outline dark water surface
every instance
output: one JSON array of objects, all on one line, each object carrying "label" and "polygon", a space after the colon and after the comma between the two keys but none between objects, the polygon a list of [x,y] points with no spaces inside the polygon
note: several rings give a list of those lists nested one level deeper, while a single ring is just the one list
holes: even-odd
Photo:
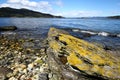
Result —
[{"label": "dark water surface", "polygon": [[[60,18],[62,19],[52,18],[0,18],[0,26],[8,26],[13,25],[18,27],[18,29],[17,31],[9,32],[2,32],[2,34],[7,34],[18,33],[22,35],[20,36],[26,37],[25,34],[34,36],[34,37],[38,38],[42,36],[42,37],[46,36],[47,33],[50,27],[55,27],[64,29],[68,31],[74,35],[76,36],[84,39],[91,42],[96,42],[101,43],[113,48],[117,48],[120,49],[120,20],[113,19],[101,18],[97,18],[81,19],[66,19]],[[87,34],[87,36],[85,35],[84,37],[84,34]]]}]

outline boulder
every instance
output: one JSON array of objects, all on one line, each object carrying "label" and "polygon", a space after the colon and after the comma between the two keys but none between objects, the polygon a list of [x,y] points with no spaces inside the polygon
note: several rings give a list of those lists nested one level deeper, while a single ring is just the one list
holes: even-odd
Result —
[{"label": "boulder", "polygon": [[0,31],[13,31],[17,29],[17,27],[15,26],[2,26],[1,28],[0,26]]},{"label": "boulder", "polygon": [[54,28],[50,28],[48,35],[48,48],[47,52],[48,58],[48,62],[47,60],[50,69],[54,76],[57,76],[55,80],[87,80],[86,77],[88,78],[92,78],[92,80],[98,80],[98,79],[102,80],[106,79],[113,80],[120,80],[120,59],[106,52],[103,48],[88,42],[70,35],[68,32]]},{"label": "boulder", "polygon": [[0,67],[0,80],[5,80],[7,75],[8,75],[13,72],[10,68],[4,67]]}]

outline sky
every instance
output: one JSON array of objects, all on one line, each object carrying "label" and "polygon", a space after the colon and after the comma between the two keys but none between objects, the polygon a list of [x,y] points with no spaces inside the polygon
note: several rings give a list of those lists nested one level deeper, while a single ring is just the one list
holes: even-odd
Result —
[{"label": "sky", "polygon": [[0,7],[8,7],[20,9],[21,8],[25,8],[45,13],[49,13],[54,15],[58,15],[66,17],[90,17],[107,16],[120,15],[120,0],[0,0]]}]

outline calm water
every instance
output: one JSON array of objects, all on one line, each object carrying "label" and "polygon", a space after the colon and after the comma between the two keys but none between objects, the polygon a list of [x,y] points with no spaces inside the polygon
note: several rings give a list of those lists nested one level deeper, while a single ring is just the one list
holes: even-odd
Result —
[{"label": "calm water", "polygon": [[[91,31],[96,33],[98,34],[104,32],[103,35],[99,35],[88,37],[83,38],[88,41],[94,42],[94,41],[96,42],[103,43],[109,46],[120,47],[120,20],[110,19],[103,18],[97,19],[98,18],[94,19],[93,18],[89,19],[65,19],[49,18],[0,18],[0,26],[8,26],[13,25],[18,27],[20,29],[18,30],[23,30],[24,33],[29,32],[30,29],[30,34],[32,31],[32,33],[37,35],[38,36],[37,34],[42,34],[47,33],[48,29],[52,26],[52,27],[63,28],[69,28],[74,29],[72,28],[77,28],[81,30],[87,31]],[[81,31],[76,30],[75,32],[75,29],[72,33],[75,35],[79,36],[79,32]],[[119,36],[115,37],[106,36],[106,34],[109,34],[107,33],[112,34],[118,35]],[[105,32],[105,35],[104,34]]]}]

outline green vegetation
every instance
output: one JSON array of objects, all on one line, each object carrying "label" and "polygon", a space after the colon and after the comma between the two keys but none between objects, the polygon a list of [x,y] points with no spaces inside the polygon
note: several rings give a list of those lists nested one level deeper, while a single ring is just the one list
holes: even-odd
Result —
[{"label": "green vegetation", "polygon": [[6,7],[2,7],[4,8],[0,8],[0,17],[38,17],[51,18],[63,18],[60,16],[56,16],[49,14],[38,12],[26,9],[22,8],[23,9],[17,9]]}]

